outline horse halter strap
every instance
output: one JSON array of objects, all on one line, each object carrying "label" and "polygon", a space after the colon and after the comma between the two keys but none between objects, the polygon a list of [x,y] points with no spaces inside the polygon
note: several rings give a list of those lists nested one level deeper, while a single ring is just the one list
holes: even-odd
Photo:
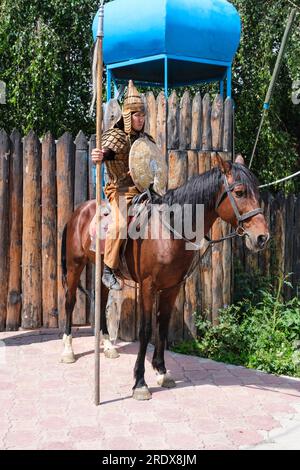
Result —
[{"label": "horse halter strap", "polygon": [[225,174],[223,174],[223,180],[225,189],[222,193],[218,198],[215,207],[216,211],[226,196],[228,196],[235,214],[238,224],[237,228],[233,234],[243,237],[246,233],[246,232],[243,226],[243,222],[254,216],[258,214],[263,214],[262,208],[257,208],[242,215],[241,215],[239,211],[235,200],[232,194],[232,190],[237,186],[241,184],[240,182],[235,182],[229,185],[227,178]]}]

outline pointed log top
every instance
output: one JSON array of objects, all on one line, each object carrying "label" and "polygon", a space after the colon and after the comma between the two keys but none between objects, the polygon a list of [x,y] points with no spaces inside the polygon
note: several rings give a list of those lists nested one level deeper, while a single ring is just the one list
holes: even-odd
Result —
[{"label": "pointed log top", "polygon": [[11,140],[21,140],[22,136],[20,132],[20,131],[15,128],[12,131],[10,136]]},{"label": "pointed log top", "polygon": [[177,103],[178,96],[177,95],[176,90],[173,90],[171,94],[168,99],[168,101],[171,106],[172,103],[172,105],[176,103]]},{"label": "pointed log top", "polygon": [[152,91],[148,91],[146,94],[146,99],[155,99],[154,94]]},{"label": "pointed log top", "polygon": [[190,101],[190,94],[188,90],[185,90],[185,91],[181,99],[181,105],[186,104],[184,103],[189,103]]},{"label": "pointed log top", "polygon": [[28,134],[24,136],[24,142],[28,141],[32,141],[36,143],[40,143],[40,141],[35,131],[31,129]]},{"label": "pointed log top", "polygon": [[197,105],[198,107],[199,103],[201,103],[201,93],[198,91],[195,95],[193,99],[193,105]]},{"label": "pointed log top", "polygon": [[52,131],[49,131],[43,136],[42,143],[47,142],[54,142],[55,140],[51,132]]},{"label": "pointed log top", "polygon": [[214,103],[217,103],[222,102],[223,104],[223,99],[221,94],[217,94],[214,99]]},{"label": "pointed log top", "polygon": [[66,131],[57,141],[58,144],[65,143],[69,143],[70,141],[73,142],[73,138],[71,133],[68,131]]},{"label": "pointed log top", "polygon": [[206,93],[204,96],[203,101],[203,105],[206,105],[207,106],[211,104],[211,98],[209,93]]},{"label": "pointed log top", "polygon": [[225,103],[226,105],[231,104],[233,107],[234,101],[231,97],[227,97],[225,100]]},{"label": "pointed log top", "polygon": [[95,145],[96,139],[96,134],[93,134],[90,136],[89,145]]},{"label": "pointed log top", "polygon": [[8,136],[8,135],[6,131],[2,128],[0,130],[0,136],[1,140],[3,140],[9,137]]},{"label": "pointed log top", "polygon": [[162,90],[158,95],[157,98],[157,103],[164,102],[166,101],[165,94]]},{"label": "pointed log top", "polygon": [[77,135],[75,139],[75,142],[77,150],[85,150],[87,147],[87,140],[85,135],[82,130],[80,130]]}]

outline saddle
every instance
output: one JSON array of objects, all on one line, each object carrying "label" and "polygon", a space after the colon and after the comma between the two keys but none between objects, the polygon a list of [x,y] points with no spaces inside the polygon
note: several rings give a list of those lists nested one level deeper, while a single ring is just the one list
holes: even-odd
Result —
[{"label": "saddle", "polygon": [[[132,224],[136,224],[136,229],[139,229],[140,222],[137,222],[137,218],[144,212],[147,214],[145,211],[152,199],[151,191],[149,189],[135,196],[132,201],[131,208],[131,214],[128,218],[128,233]],[[101,221],[100,228],[100,243],[101,255],[104,255],[105,247],[105,242],[109,225],[113,222],[109,202],[106,200],[102,200],[100,216]],[[128,238],[124,240],[124,241],[120,251],[120,271],[123,276],[128,279],[131,279],[125,258],[125,254]],[[97,226],[97,218],[95,214],[89,226],[89,233],[91,241],[90,251],[96,252]]]}]

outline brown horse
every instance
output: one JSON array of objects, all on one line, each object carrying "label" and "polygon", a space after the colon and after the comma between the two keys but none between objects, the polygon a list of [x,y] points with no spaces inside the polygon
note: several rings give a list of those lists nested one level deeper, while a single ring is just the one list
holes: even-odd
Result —
[{"label": "brown horse", "polygon": [[[146,352],[152,331],[152,311],[155,294],[159,292],[159,306],[157,314],[157,327],[152,365],[158,375],[158,384],[165,387],[172,387],[176,384],[165,368],[164,353],[171,313],[181,284],[189,270],[195,257],[196,251],[186,249],[187,238],[177,239],[174,233],[167,239],[162,234],[162,214],[156,211],[149,221],[149,233],[159,235],[145,239],[128,239],[125,256],[130,275],[140,286],[142,312],[139,336],[140,346],[134,370],[135,383],[133,389],[133,397],[142,400],[150,399],[151,395],[144,378],[145,369],[144,365]],[[244,163],[242,157],[238,157],[235,163],[225,161],[217,154],[215,167],[204,174],[194,176],[184,185],[177,189],[170,190],[163,196],[154,198],[153,203],[157,206],[177,204],[181,206],[188,204],[195,208],[198,203],[204,205],[204,234],[207,234],[218,217],[230,224],[235,230],[234,234],[245,237],[247,247],[252,251],[256,252],[264,248],[269,238],[269,233],[266,221],[259,206],[257,180]],[[76,300],[76,292],[82,270],[89,261],[95,263],[95,253],[90,250],[89,225],[96,211],[96,201],[88,201],[77,208],[65,228],[63,237],[62,256],[64,279],[66,290],[66,326],[64,338],[65,349],[62,360],[66,362],[74,362],[71,340],[72,313]],[[103,286],[102,297],[101,327],[103,334],[107,333],[105,314],[105,306],[108,292]]]}]

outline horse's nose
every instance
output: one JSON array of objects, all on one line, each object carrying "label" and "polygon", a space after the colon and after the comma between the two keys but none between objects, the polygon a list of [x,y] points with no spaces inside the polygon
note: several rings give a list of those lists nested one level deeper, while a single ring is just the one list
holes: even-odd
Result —
[{"label": "horse's nose", "polygon": [[257,244],[259,248],[259,249],[263,249],[265,246],[269,238],[269,236],[267,235],[259,235],[257,238]]}]

